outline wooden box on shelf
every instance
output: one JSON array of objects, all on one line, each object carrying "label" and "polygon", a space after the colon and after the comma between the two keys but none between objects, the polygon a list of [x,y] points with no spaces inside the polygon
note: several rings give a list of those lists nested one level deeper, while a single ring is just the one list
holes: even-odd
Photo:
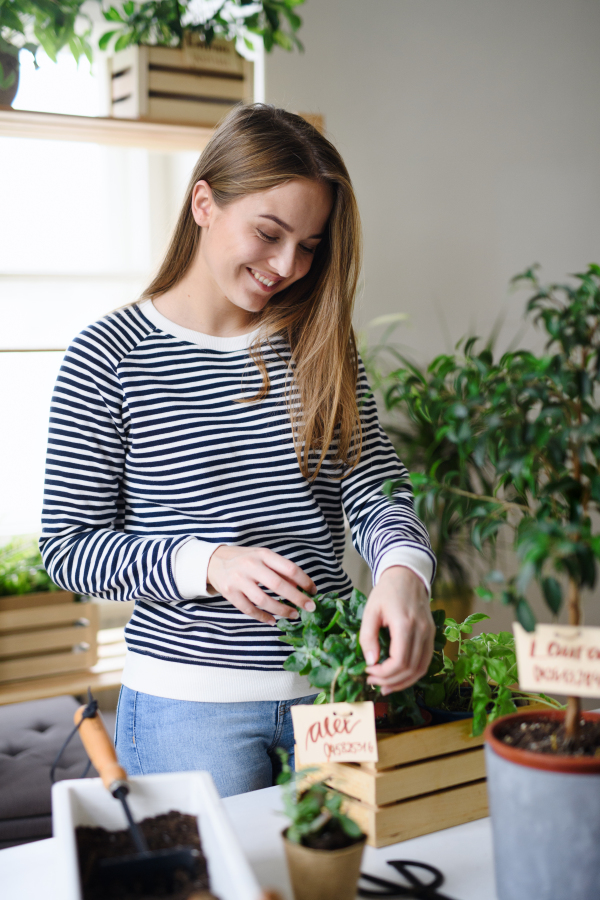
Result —
[{"label": "wooden box on shelf", "polygon": [[236,53],[234,42],[216,39],[209,48],[201,43],[193,43],[188,39],[182,48],[150,46],[133,46],[117,53],[109,60],[112,116],[158,122],[215,126],[236,103],[253,101],[253,64]]},{"label": "wooden box on shelf", "polygon": [[0,597],[0,684],[91,669],[97,662],[98,605],[92,602],[76,603],[72,592],[55,591]]}]

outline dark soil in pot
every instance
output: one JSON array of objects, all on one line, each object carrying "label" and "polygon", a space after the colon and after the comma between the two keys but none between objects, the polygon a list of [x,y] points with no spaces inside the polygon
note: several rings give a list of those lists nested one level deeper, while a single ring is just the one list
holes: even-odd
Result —
[{"label": "dark soil in pot", "polygon": [[408,717],[396,719],[389,715],[389,707],[387,701],[378,701],[374,703],[376,734],[382,737],[387,735],[400,733],[429,725],[432,723],[432,717],[430,712],[426,709],[420,707],[420,711],[424,721],[417,725]]},{"label": "dark soil in pot", "polygon": [[338,822],[334,821],[327,824],[323,830],[317,834],[305,836],[302,841],[302,845],[317,850],[337,850],[345,848],[364,841],[364,835],[358,838],[352,838],[345,833]]},{"label": "dark soil in pot", "polygon": [[580,734],[574,742],[567,737],[563,720],[559,719],[538,720],[532,721],[523,721],[509,720],[496,728],[496,737],[504,743],[519,749],[548,754],[594,757],[600,757],[600,722],[582,719],[580,723]]},{"label": "dark soil in pot", "polygon": [[[106,892],[96,876],[96,868],[100,860],[128,856],[137,852],[133,843],[129,830],[108,831],[100,827],[78,826],[76,830],[76,835],[83,900],[107,900]],[[172,812],[145,819],[139,825],[151,851],[186,846],[202,850],[195,816]],[[177,872],[175,891],[167,889],[166,885],[157,880],[155,888],[152,893],[137,891],[129,884],[120,891],[118,887],[111,889],[110,900],[146,900],[146,898],[167,897],[171,900],[185,900],[192,893],[209,888],[208,870],[205,857],[201,854],[198,860],[195,878],[191,880],[188,873],[183,871]]]}]

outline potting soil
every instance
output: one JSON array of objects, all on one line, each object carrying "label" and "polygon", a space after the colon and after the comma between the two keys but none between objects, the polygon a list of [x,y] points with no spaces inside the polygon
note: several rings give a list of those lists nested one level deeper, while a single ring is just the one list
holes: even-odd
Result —
[{"label": "potting soil", "polygon": [[[210,888],[206,859],[203,854],[195,816],[174,811],[146,819],[139,824],[151,851],[181,847],[191,847],[201,852],[196,865],[195,876],[192,880],[186,870],[175,871],[172,887],[158,880],[152,891],[137,889],[135,885],[111,886],[111,900],[143,900],[160,897],[167,897],[171,900],[185,900],[191,893]],[[97,873],[97,866],[101,860],[137,854],[129,830],[108,831],[103,828],[79,826],[76,830],[76,835],[83,900],[106,900],[106,894]]]},{"label": "potting soil", "polygon": [[363,840],[364,836],[357,838],[353,838],[346,834],[337,821],[334,820],[327,823],[322,831],[312,835],[305,836],[302,840],[302,845],[312,849],[325,850],[338,850],[350,846]]},{"label": "potting soil", "polygon": [[500,740],[507,744],[516,748],[546,754],[592,757],[600,755],[600,722],[580,720],[580,733],[577,739],[573,741],[567,738],[563,721],[553,719],[544,721],[521,722],[515,721],[508,722],[498,728],[497,735]]}]

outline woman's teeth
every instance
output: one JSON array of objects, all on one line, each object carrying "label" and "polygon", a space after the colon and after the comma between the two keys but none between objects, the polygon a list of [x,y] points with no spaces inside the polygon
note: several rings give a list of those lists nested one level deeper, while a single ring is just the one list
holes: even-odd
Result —
[{"label": "woman's teeth", "polygon": [[265,277],[261,275],[252,269],[248,269],[254,277],[254,278],[266,286],[270,287],[277,283],[274,281],[270,281]]}]

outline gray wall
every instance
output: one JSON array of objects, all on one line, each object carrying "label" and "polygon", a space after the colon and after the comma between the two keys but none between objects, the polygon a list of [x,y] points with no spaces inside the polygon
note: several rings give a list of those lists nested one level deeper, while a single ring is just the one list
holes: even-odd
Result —
[{"label": "gray wall", "polygon": [[548,278],[557,278],[600,259],[600,4],[597,0],[312,0],[302,7],[304,55],[276,51],[266,58],[266,100],[294,110],[323,113],[329,135],[345,157],[359,197],[365,233],[364,293],[357,315],[357,325],[385,312],[404,311],[410,314],[410,324],[402,329],[401,339],[423,361],[448,348],[466,332],[488,335],[497,314],[506,313],[505,342],[519,329],[523,299],[506,297],[509,278],[537,260]]},{"label": "gray wall", "polygon": [[[500,341],[503,346],[519,331],[524,297],[508,294],[508,279],[532,263],[541,262],[546,278],[561,278],[600,257],[600,1],[590,0],[308,0],[302,10],[304,55],[276,52],[266,57],[266,100],[293,110],[323,113],[329,135],[346,160],[357,191],[365,230],[364,287],[356,318],[359,327],[380,314],[403,311],[411,317],[399,336],[415,358],[425,361],[450,348],[465,333],[488,335],[498,314],[506,317]],[[359,558],[349,550],[346,567],[357,584],[369,586]],[[509,627],[511,611],[494,607],[492,628]],[[600,625],[600,610],[590,603],[588,623]]]}]

